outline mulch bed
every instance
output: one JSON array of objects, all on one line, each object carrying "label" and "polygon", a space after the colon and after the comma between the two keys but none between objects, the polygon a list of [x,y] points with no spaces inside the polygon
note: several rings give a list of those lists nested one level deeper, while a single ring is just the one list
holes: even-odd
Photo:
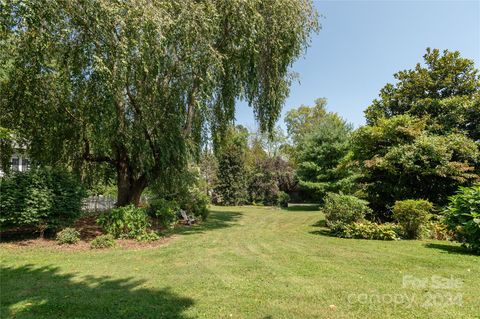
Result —
[{"label": "mulch bed", "polygon": [[47,236],[43,239],[29,229],[14,229],[0,234],[0,248],[48,248],[56,250],[65,251],[97,250],[98,251],[113,249],[137,249],[158,247],[164,245],[176,237],[176,236],[163,237],[158,240],[150,242],[142,242],[132,239],[120,239],[116,240],[116,247],[107,249],[90,249],[90,241],[96,237],[104,234],[101,227],[96,223],[97,215],[87,215],[75,221],[73,227],[80,232],[80,240],[77,244],[69,245],[59,245],[53,236]]}]

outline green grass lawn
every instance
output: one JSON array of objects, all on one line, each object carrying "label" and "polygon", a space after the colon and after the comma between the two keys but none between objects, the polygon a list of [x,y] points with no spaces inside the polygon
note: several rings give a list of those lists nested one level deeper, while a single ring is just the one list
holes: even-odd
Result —
[{"label": "green grass lawn", "polygon": [[[209,221],[199,225],[179,229],[172,239],[161,247],[130,250],[120,248],[100,251],[63,251],[50,248],[14,247],[1,245],[1,318],[245,318],[480,318],[480,257],[467,254],[454,243],[435,241],[403,241],[391,242],[343,239],[330,237],[323,227],[321,213],[303,206],[285,210],[251,207],[213,207]],[[423,287],[401,287],[405,275],[412,284],[412,278],[425,279]],[[450,289],[440,289],[433,286],[442,278],[451,278]]]}]

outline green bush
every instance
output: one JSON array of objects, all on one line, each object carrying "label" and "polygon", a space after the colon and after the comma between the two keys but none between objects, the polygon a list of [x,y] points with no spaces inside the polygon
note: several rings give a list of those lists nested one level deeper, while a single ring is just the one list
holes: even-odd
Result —
[{"label": "green bush", "polygon": [[181,200],[180,204],[180,208],[185,210],[189,215],[193,215],[198,218],[202,220],[206,220],[209,214],[209,211],[207,207],[209,203],[209,197],[197,188],[194,188],[189,190]]},{"label": "green bush", "polygon": [[368,205],[369,203],[354,196],[332,193],[328,193],[325,197],[324,204],[322,210],[325,216],[327,226],[334,232],[341,231],[346,225],[358,222],[363,221],[366,215],[372,212]]},{"label": "green bush", "polygon": [[288,204],[290,200],[290,196],[286,193],[282,191],[279,191],[276,196],[277,196],[276,202],[277,200],[277,205],[281,207],[286,208],[288,207]]},{"label": "green bush", "polygon": [[61,230],[63,231],[58,232],[56,238],[57,242],[61,245],[66,244],[76,244],[80,239],[80,234],[77,230],[73,228],[68,227]]},{"label": "green bush", "polygon": [[424,200],[404,200],[402,201],[396,201],[393,207],[393,216],[398,223],[402,226],[404,233],[404,237],[408,239],[416,239],[421,237],[423,231],[426,224],[430,217],[430,213],[434,205],[428,201]]},{"label": "green bush", "polygon": [[159,199],[155,199],[151,201],[148,210],[149,215],[157,218],[159,223],[166,228],[172,228],[177,221],[177,214],[180,208],[176,201],[169,201],[161,198]]},{"label": "green bush", "polygon": [[480,184],[471,187],[462,187],[456,195],[450,197],[450,203],[444,212],[445,216],[445,222],[449,230],[454,231],[455,239],[476,253],[480,253]]},{"label": "green bush", "polygon": [[362,239],[385,240],[399,240],[399,233],[401,233],[401,229],[398,225],[391,223],[378,224],[366,220],[361,222],[355,222],[351,224],[346,225],[342,230],[337,233],[337,237],[351,238]]},{"label": "green bush", "polygon": [[146,242],[156,241],[156,240],[160,239],[160,237],[156,232],[152,231],[146,231],[139,235],[135,238],[137,241]]},{"label": "green bush", "polygon": [[94,239],[91,241],[90,246],[92,249],[96,249],[109,248],[116,246],[116,244],[115,240],[113,236],[109,234],[105,235],[102,235],[98,236]]},{"label": "green bush", "polygon": [[426,237],[430,239],[441,240],[451,240],[453,237],[453,232],[449,230],[445,222],[436,221],[434,222],[430,222],[430,223],[426,225]]},{"label": "green bush", "polygon": [[7,177],[1,178],[0,211],[0,228],[5,229],[25,226],[38,228],[42,231],[48,228],[56,228],[63,225],[67,225],[76,218],[80,214],[82,206],[82,200],[86,194],[80,183],[72,175],[65,171],[56,169],[42,168],[40,169],[33,169],[26,172],[17,172]]},{"label": "green bush", "polygon": [[107,233],[112,235],[115,238],[135,238],[145,233],[151,225],[146,210],[142,208],[138,208],[133,205],[123,207],[115,208],[108,212],[103,213],[98,219],[97,221]]}]

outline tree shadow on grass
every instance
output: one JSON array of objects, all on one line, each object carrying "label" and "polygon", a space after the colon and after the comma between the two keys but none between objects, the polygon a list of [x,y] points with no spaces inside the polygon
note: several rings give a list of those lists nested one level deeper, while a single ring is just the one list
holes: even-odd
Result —
[{"label": "tree shadow on grass", "polygon": [[211,211],[206,221],[191,225],[182,225],[178,226],[174,229],[173,234],[178,234],[185,235],[201,233],[212,230],[223,228],[231,227],[236,225],[236,221],[240,219],[243,214],[239,212],[225,211]]},{"label": "tree shadow on grass", "polygon": [[190,318],[182,313],[195,303],[192,299],[179,296],[167,289],[153,289],[141,288],[145,281],[131,278],[119,279],[114,279],[107,277],[89,277],[78,279],[72,274],[61,274],[58,268],[50,266],[39,268],[29,265],[16,268],[2,266],[0,270],[1,278],[0,285],[1,293],[0,318],[126,318],[130,319],[139,318],[171,318],[186,319]]},{"label": "tree shadow on grass", "polygon": [[330,229],[328,229],[326,225],[326,221],[323,219],[322,219],[311,225],[313,227],[316,229],[309,232],[311,234],[324,236],[331,237],[336,237],[331,233]]},{"label": "tree shadow on grass", "polygon": [[450,254],[475,255],[478,255],[473,252],[462,246],[457,246],[442,244],[432,243],[428,243],[424,245],[426,246],[424,247],[438,249]]}]

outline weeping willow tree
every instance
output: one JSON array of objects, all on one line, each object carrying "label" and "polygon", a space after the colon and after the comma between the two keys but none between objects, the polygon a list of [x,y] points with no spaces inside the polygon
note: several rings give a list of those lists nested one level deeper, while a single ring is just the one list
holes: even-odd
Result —
[{"label": "weeping willow tree", "polygon": [[152,183],[172,183],[185,166],[189,154],[208,135],[219,141],[225,130],[234,119],[236,100],[245,99],[253,110],[262,132],[273,128],[289,91],[290,67],[293,61],[305,52],[311,32],[318,31],[317,15],[310,0],[140,0],[20,1],[2,2],[0,10],[2,34],[0,57],[5,57],[1,63],[0,84],[1,125],[16,132],[18,138],[26,140],[30,156],[39,163],[54,165],[66,164],[75,168],[91,165],[109,165],[116,171],[119,206],[138,202],[143,190]]}]

